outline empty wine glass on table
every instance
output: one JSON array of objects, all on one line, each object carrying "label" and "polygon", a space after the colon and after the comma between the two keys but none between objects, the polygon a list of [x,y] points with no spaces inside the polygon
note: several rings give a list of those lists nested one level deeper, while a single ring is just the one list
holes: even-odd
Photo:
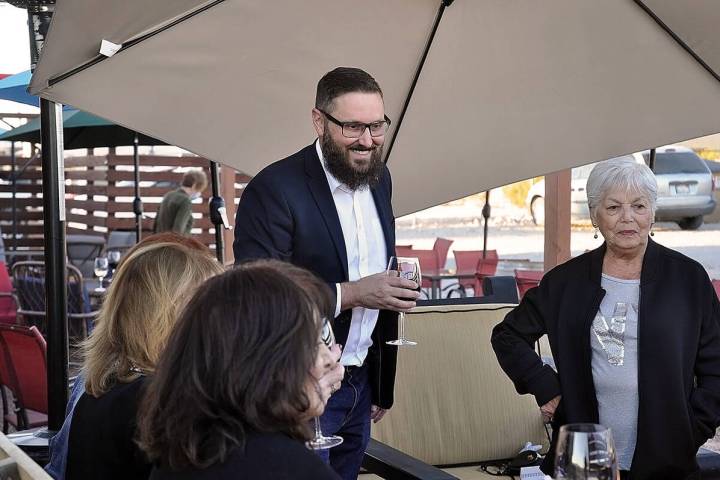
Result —
[{"label": "empty wine glass on table", "polygon": [[95,275],[99,278],[99,286],[94,291],[101,292],[105,291],[103,284],[103,279],[107,276],[109,268],[109,263],[107,257],[96,257],[94,263],[94,271]]},{"label": "empty wine glass on table", "polygon": [[[388,265],[387,272],[390,275],[395,275],[416,282],[418,286],[416,290],[420,292],[421,286],[421,273],[419,260],[414,257],[391,257]],[[398,346],[413,346],[418,344],[416,342],[405,338],[405,312],[399,312],[399,321],[398,328],[399,332],[398,339],[385,342],[388,344]],[[413,301],[416,299],[407,299]]]},{"label": "empty wine glass on table", "polygon": [[554,476],[556,480],[564,479],[581,480],[619,480],[619,473],[614,444],[611,431],[602,425],[587,423],[576,423],[562,426],[559,432],[556,452]]},{"label": "empty wine glass on table", "polygon": [[[307,444],[309,448],[316,450],[328,449],[339,445],[343,442],[343,438],[335,435],[329,436],[325,436],[322,432],[319,417],[314,417],[314,438],[308,441]],[[334,332],[328,319],[324,317],[321,335],[321,339],[328,348],[332,348],[335,344]]]}]

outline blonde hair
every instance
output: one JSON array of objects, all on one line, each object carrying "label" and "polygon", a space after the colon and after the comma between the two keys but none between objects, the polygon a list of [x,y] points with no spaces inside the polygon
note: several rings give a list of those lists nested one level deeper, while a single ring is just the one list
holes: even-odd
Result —
[{"label": "blonde hair", "polygon": [[117,382],[129,382],[138,377],[139,371],[152,372],[182,309],[198,287],[207,279],[222,272],[223,268],[203,245],[201,249],[186,241],[176,242],[174,237],[165,234],[154,240],[150,237],[130,250],[119,266],[99,313],[94,331],[81,347],[86,361],[83,370],[86,380],[86,391],[97,397],[105,393]]}]

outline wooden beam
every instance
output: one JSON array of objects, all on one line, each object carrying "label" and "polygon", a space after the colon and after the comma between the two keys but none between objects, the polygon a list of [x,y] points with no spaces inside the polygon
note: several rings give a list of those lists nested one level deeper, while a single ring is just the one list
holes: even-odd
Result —
[{"label": "wooden beam", "polygon": [[550,174],[545,177],[545,195],[544,258],[544,269],[547,271],[570,259],[570,235],[571,231],[570,204],[571,173],[569,169]]},{"label": "wooden beam", "polygon": [[233,245],[234,237],[234,230],[236,207],[234,202],[235,198],[235,186],[237,171],[231,167],[225,166],[220,167],[220,196],[224,198],[228,219],[230,224],[233,228],[227,230],[223,229],[224,251],[224,258],[226,264],[234,263]]}]

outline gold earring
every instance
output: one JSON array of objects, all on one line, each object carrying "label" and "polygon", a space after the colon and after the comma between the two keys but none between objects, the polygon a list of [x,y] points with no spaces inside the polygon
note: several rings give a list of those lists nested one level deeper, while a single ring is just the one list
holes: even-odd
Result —
[{"label": "gold earring", "polygon": [[593,226],[595,229],[593,237],[594,239],[598,239],[598,229],[596,225],[593,225]]}]

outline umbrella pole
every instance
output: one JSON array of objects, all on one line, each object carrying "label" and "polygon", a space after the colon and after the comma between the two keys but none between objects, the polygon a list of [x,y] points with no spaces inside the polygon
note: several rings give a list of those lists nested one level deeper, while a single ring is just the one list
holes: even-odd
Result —
[{"label": "umbrella pole", "polygon": [[63,424],[68,396],[68,338],[65,233],[64,166],[63,147],[62,106],[41,98],[42,184],[43,194],[44,222],[46,311],[48,335],[47,349],[48,417],[48,430],[58,431]]},{"label": "umbrella pole", "polygon": [[219,193],[219,170],[216,162],[210,161],[212,196],[209,205],[211,222],[214,224],[215,232],[216,255],[219,262],[224,265],[224,249],[223,228],[229,229],[230,227],[226,211],[225,202]]},{"label": "umbrella pole", "polygon": [[12,202],[11,206],[13,249],[17,253],[17,207],[16,203],[17,192],[16,163],[15,142],[11,141],[11,167],[12,189]]},{"label": "umbrella pole", "polygon": [[482,215],[484,219],[483,238],[483,259],[487,258],[486,257],[487,249],[488,225],[488,221],[491,213],[491,208],[489,202],[489,197],[490,191],[488,190],[485,194],[485,202],[482,211]]},{"label": "umbrella pole", "polygon": [[135,215],[136,242],[140,242],[142,235],[142,226],[143,208],[142,201],[140,197],[139,185],[140,181],[139,172],[139,141],[138,134],[136,131],[134,135],[133,146],[134,174],[134,189],[135,197],[133,203],[133,211]]}]

